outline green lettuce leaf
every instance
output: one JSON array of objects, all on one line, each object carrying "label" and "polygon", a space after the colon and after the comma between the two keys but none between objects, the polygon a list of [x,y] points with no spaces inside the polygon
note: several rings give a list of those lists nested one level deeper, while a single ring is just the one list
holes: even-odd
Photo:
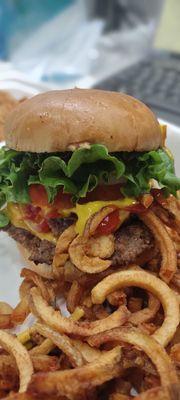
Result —
[{"label": "green lettuce leaf", "polygon": [[150,192],[150,179],[155,179],[168,196],[169,192],[175,195],[177,190],[180,189],[180,179],[175,176],[174,163],[164,149],[160,149],[147,152],[129,152],[109,153],[106,147],[98,144],[94,144],[88,149],[79,148],[72,153],[68,152],[62,153],[45,153],[39,154],[33,153],[17,152],[14,150],[10,150],[5,147],[0,150],[0,208],[7,202],[11,202],[26,203],[30,202],[29,193],[29,185],[34,184],[42,184],[47,191],[49,203],[52,203],[60,188],[66,193],[71,193],[75,203],[80,197],[84,197],[99,184],[109,184],[121,182],[121,191],[124,195],[137,197],[141,194]]},{"label": "green lettuce leaf", "polygon": [[0,213],[0,228],[3,228],[9,224],[9,219],[7,215],[5,213],[1,212]]},{"label": "green lettuce leaf", "polygon": [[[98,179],[96,175],[94,175],[90,174],[88,178],[84,184],[81,188],[78,193],[78,196],[77,201],[78,199],[78,198],[83,197],[81,198],[86,197],[87,193],[87,192],[91,192],[96,187],[98,183]],[[75,199],[76,201],[76,196]]]},{"label": "green lettuce leaf", "polygon": [[92,164],[98,161],[102,160],[112,164],[113,170],[115,171],[116,177],[117,179],[121,177],[123,175],[125,168],[125,166],[122,161],[116,158],[116,157],[109,154],[107,149],[105,146],[97,144],[93,144],[95,145],[91,145],[90,149],[86,149],[80,148],[73,152],[67,166],[67,174],[70,178],[74,173],[83,164]]}]

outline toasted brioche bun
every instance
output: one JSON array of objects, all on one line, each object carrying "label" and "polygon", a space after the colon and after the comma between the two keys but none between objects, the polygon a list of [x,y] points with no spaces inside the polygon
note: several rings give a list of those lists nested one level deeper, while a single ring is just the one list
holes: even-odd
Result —
[{"label": "toasted brioche bun", "polygon": [[53,91],[41,94],[29,99],[17,106],[15,110],[10,114],[5,127],[5,137],[7,146],[18,151],[40,152],[58,152],[71,151],[80,146],[85,147],[89,144],[99,143],[105,145],[110,152],[123,151],[146,151],[159,148],[162,144],[162,138],[160,126],[155,116],[149,108],[139,101],[125,94],[98,90],[72,89],[73,90]]},{"label": "toasted brioche bun", "polygon": [[27,249],[23,248],[25,247],[18,243],[16,243],[19,251],[22,257],[22,258],[25,262],[25,267],[35,272],[39,275],[47,279],[53,279],[52,268],[52,267],[44,263],[42,264],[37,264],[37,265],[33,262],[29,260],[30,253],[29,253]]}]

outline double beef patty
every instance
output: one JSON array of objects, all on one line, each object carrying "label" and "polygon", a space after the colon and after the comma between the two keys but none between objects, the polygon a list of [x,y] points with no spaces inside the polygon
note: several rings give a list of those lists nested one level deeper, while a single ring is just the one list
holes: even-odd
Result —
[{"label": "double beef patty", "polygon": [[[131,221],[127,224],[120,227],[115,233],[115,251],[112,257],[112,265],[126,265],[132,262],[146,250],[152,249],[154,245],[154,241],[151,233],[147,227],[141,222],[137,220],[138,221]],[[6,230],[10,236],[25,247],[29,251],[30,255],[29,259],[37,264],[38,263],[45,263],[50,265],[52,263],[55,251],[55,245],[47,240],[42,240],[33,235],[25,229],[17,228],[12,225],[9,225]],[[53,233],[57,237],[69,226],[74,223],[74,218],[59,218],[50,220],[50,226]]]}]

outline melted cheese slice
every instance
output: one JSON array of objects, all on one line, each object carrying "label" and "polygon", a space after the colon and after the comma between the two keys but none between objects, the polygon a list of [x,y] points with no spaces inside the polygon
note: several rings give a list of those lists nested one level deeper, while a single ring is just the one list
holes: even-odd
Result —
[{"label": "melted cheese slice", "polygon": [[[97,201],[89,202],[85,204],[78,204],[77,202],[76,207],[75,207],[71,209],[63,210],[63,215],[66,216],[71,215],[69,214],[74,213],[77,215],[78,219],[76,223],[76,231],[77,233],[82,235],[83,232],[87,221],[91,216],[99,211],[104,207],[110,205],[114,205],[122,209],[131,205],[135,203],[136,202],[134,199],[130,198],[125,198],[121,200],[111,201]],[[128,216],[129,214],[127,211],[121,210],[120,220],[123,222]]]},{"label": "melted cheese slice", "polygon": [[[84,204],[76,204],[75,208],[61,210],[61,215],[68,216],[72,213],[76,214],[78,218],[76,224],[76,232],[82,235],[87,221],[91,216],[99,211],[104,207],[109,205],[113,205],[117,206],[120,210],[120,219],[121,223],[129,216],[129,212],[123,210],[123,208],[131,205],[137,202],[132,198],[124,198],[124,199],[113,201],[95,201]],[[25,229],[29,231],[33,234],[41,239],[44,239],[52,242],[56,242],[57,240],[52,233],[41,233],[36,230],[35,225],[32,221],[25,220],[23,214],[19,205],[14,203],[9,203],[7,206],[7,213],[10,220],[14,226]]]},{"label": "melted cheese slice", "polygon": [[56,242],[56,239],[52,233],[42,233],[37,231],[31,222],[32,221],[25,220],[25,219],[19,205],[14,203],[8,203],[6,211],[9,218],[12,224],[16,227],[25,229],[29,231],[34,235],[38,237],[43,240],[43,239],[46,240],[57,243]]}]

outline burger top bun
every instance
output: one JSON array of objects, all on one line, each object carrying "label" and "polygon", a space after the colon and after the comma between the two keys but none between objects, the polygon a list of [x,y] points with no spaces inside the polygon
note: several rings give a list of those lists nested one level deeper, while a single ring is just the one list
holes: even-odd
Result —
[{"label": "burger top bun", "polygon": [[43,93],[25,101],[16,107],[9,116],[8,120],[5,127],[5,137],[7,146],[18,151],[41,152],[56,152],[72,151],[76,148],[81,147],[88,147],[88,145],[97,143],[105,145],[110,152],[125,151],[145,151],[156,149],[162,145],[162,138],[160,126],[154,114],[149,108],[139,101],[125,94],[98,90],[78,89],[76,88],[71,90],[60,90]]}]

